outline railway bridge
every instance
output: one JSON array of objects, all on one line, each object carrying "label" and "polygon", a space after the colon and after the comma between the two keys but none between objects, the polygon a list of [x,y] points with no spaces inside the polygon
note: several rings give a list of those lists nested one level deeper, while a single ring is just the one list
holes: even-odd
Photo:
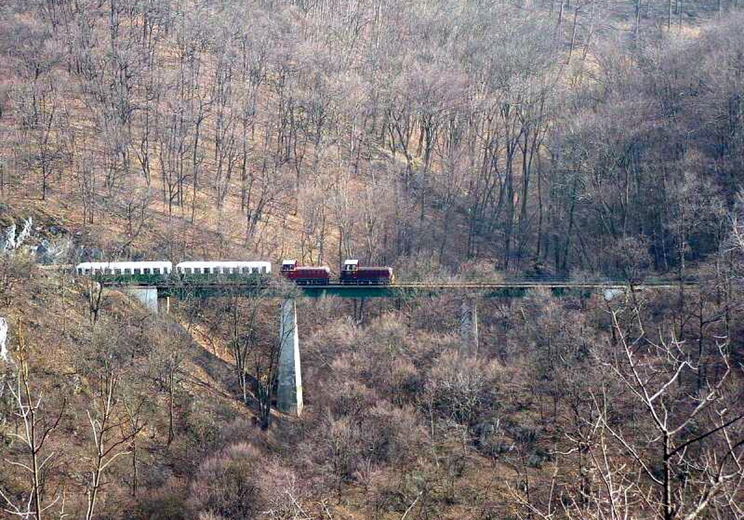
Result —
[{"label": "railway bridge", "polygon": [[[530,281],[500,282],[405,282],[388,285],[353,285],[331,284],[325,285],[261,284],[231,281],[207,283],[168,282],[157,285],[147,285],[135,283],[116,283],[103,281],[102,286],[120,290],[136,298],[153,313],[169,312],[170,298],[209,298],[229,295],[252,296],[281,299],[280,326],[280,349],[278,371],[277,408],[282,412],[297,415],[301,415],[303,404],[300,349],[297,319],[296,299],[302,297],[313,298],[336,297],[354,299],[379,298],[394,298],[409,299],[435,296],[447,293],[456,294],[462,297],[460,309],[460,333],[463,339],[463,350],[474,352],[478,346],[478,300],[488,298],[514,298],[523,297],[536,290],[547,290],[556,296],[576,296],[585,297],[599,293],[609,300],[631,291],[640,291],[650,289],[680,289],[680,282],[654,281],[634,285],[619,281],[603,282]],[[685,282],[682,286],[691,286],[696,284]]]}]

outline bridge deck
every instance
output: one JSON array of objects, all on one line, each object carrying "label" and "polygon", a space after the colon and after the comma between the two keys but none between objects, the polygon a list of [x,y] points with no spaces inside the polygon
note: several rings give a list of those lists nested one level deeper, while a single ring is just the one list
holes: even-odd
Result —
[{"label": "bridge deck", "polygon": [[[449,292],[455,293],[459,292],[476,293],[484,297],[522,297],[532,290],[548,290],[557,295],[588,295],[595,292],[611,290],[626,290],[630,287],[628,283],[612,282],[449,282],[406,282],[388,285],[348,285],[338,284],[320,285],[276,286],[258,285],[254,283],[176,283],[155,285],[159,294],[163,296],[192,297],[207,297],[232,294],[275,296],[286,296],[288,292],[295,290],[300,292],[299,296],[312,297],[320,297],[333,296],[345,298],[369,298],[373,297],[396,298],[431,296]],[[634,290],[651,289],[677,289],[681,285],[677,282],[649,282],[631,286]],[[141,284],[119,284],[103,282],[106,287],[130,287],[145,286]],[[695,283],[685,282],[683,286],[690,287]]]}]

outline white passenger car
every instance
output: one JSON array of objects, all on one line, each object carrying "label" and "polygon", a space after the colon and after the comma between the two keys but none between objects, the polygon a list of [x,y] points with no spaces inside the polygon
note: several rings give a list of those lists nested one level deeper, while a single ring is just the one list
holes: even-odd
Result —
[{"label": "white passenger car", "polygon": [[271,273],[271,263],[263,261],[185,261],[176,265],[176,270],[179,275],[186,277],[193,275],[229,275],[240,276],[265,275]]},{"label": "white passenger car", "polygon": [[85,262],[81,263],[76,266],[76,274],[84,276],[125,278],[132,277],[167,277],[172,271],[173,266],[171,262],[167,261],[142,261],[140,262],[128,261],[122,262]]}]

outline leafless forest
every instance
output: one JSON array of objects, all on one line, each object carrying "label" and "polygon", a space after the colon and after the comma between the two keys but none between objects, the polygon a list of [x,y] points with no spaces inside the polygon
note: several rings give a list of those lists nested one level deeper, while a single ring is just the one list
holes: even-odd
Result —
[{"label": "leafless forest", "polygon": [[[737,520],[744,517],[744,197],[744,9],[733,0],[3,0],[0,7],[0,313],[10,332],[0,357],[0,519],[246,519]],[[38,265],[92,259],[261,259],[276,262],[288,257],[336,269],[346,257],[393,266],[402,280],[544,278],[699,281],[697,286],[632,292],[612,300],[532,292],[525,298],[480,300],[480,345],[474,353],[457,333],[460,296],[372,301],[299,301],[306,408],[299,419],[271,409],[277,354],[277,301],[263,297],[176,301],[170,315],[154,317],[120,294]]]}]

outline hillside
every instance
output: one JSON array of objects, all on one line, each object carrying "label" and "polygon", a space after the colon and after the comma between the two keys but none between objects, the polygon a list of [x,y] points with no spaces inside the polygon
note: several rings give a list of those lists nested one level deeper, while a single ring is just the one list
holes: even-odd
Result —
[{"label": "hillside", "polygon": [[394,264],[402,258],[428,258],[451,270],[468,258],[482,258],[501,270],[527,271],[537,263],[556,273],[586,271],[624,278],[624,251],[635,250],[644,271],[675,272],[700,262],[718,249],[725,215],[739,188],[736,170],[742,159],[740,15],[733,5],[719,4],[727,13],[724,22],[707,23],[708,4],[669,5],[684,15],[665,31],[663,15],[644,4],[639,20],[626,17],[633,5],[536,5],[528,9],[486,2],[413,2],[404,10],[394,2],[336,4],[332,2],[116,2],[6,2],[2,9],[0,128],[2,135],[0,193],[11,216],[41,211],[64,222],[86,256],[198,258],[212,252],[277,260],[290,253],[305,261],[337,265],[347,256]]}]

